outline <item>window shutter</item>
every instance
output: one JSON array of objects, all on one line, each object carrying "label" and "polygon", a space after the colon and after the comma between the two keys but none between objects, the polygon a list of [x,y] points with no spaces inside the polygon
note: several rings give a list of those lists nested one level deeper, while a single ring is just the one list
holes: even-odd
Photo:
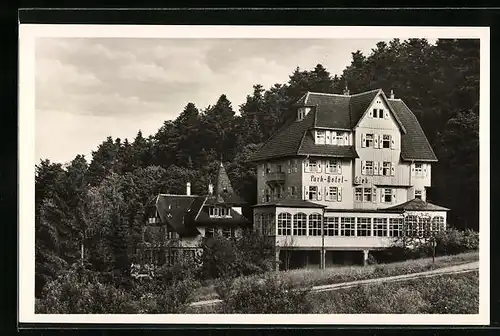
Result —
[{"label": "window shutter", "polygon": [[337,173],[340,174],[342,173],[342,169],[341,162],[339,159],[337,162]]},{"label": "window shutter", "polygon": [[373,139],[374,143],[374,148],[379,148],[379,136],[378,134],[374,134],[373,136],[374,140]]},{"label": "window shutter", "polygon": [[395,149],[395,141],[394,136],[391,135],[390,137],[391,145],[391,149]]},{"label": "window shutter", "polygon": [[364,160],[362,160],[361,170],[361,174],[364,175],[366,175],[366,164]]},{"label": "window shutter", "polygon": [[374,110],[370,110],[368,113],[368,115],[371,119],[373,117],[374,111],[376,114],[376,109],[372,109]]},{"label": "window shutter", "polygon": [[322,160],[318,160],[317,163],[317,172],[319,172],[319,174],[322,170]]},{"label": "window shutter", "polygon": [[384,110],[384,119],[389,119],[389,111],[388,110]]},{"label": "window shutter", "polygon": [[327,130],[325,132],[325,142],[326,144],[330,144],[330,132],[331,131]]},{"label": "window shutter", "polygon": [[262,176],[265,176],[266,168],[265,164],[263,164],[262,167]]},{"label": "window shutter", "polygon": [[326,201],[330,201],[331,199],[331,197],[329,193],[328,192],[328,187],[324,187],[325,202]]},{"label": "window shutter", "polygon": [[291,194],[291,187],[289,187],[287,188],[288,192],[288,195],[290,198]]},{"label": "window shutter", "polygon": [[361,143],[361,147],[365,147],[366,145],[366,134],[363,133],[361,139],[362,139]]},{"label": "window shutter", "polygon": [[384,203],[384,201],[385,189],[381,189],[380,198],[380,202],[383,203]]},{"label": "window shutter", "polygon": [[415,165],[413,164],[411,164],[411,176],[415,176]]},{"label": "window shutter", "polygon": [[348,141],[349,143],[348,139],[348,135],[346,132],[344,135],[344,145],[348,145]]},{"label": "window shutter", "polygon": [[394,188],[392,191],[392,203],[395,203],[396,201],[396,191]]},{"label": "window shutter", "polygon": [[382,149],[383,147],[383,135],[379,134],[378,135],[379,142],[378,143],[378,148]]},{"label": "window shutter", "polygon": [[422,164],[423,174],[425,178],[427,175],[427,164],[423,163],[425,164]]},{"label": "window shutter", "polygon": [[337,201],[341,202],[342,200],[342,187],[338,187],[337,190]]},{"label": "window shutter", "polygon": [[331,144],[335,144],[333,145],[337,144],[336,135],[336,131],[332,131],[331,134]]},{"label": "window shutter", "polygon": [[391,176],[395,176],[395,166],[394,162],[391,162]]},{"label": "window shutter", "polygon": [[291,171],[291,160],[288,160],[288,172],[290,175]]},{"label": "window shutter", "polygon": [[307,194],[307,186],[302,187],[304,188],[303,197],[304,200],[307,200],[308,199]]},{"label": "window shutter", "polygon": [[376,188],[372,188],[372,202],[375,203],[376,203],[377,190]]},{"label": "window shutter", "polygon": [[310,170],[309,161],[307,160],[304,161],[305,167],[305,172],[310,172]]},{"label": "window shutter", "polygon": [[330,169],[331,171],[330,161],[328,158],[325,162],[325,173],[329,173],[331,172]]},{"label": "window shutter", "polygon": [[373,167],[374,175],[379,175],[379,163],[378,161],[374,161],[373,163]]},{"label": "window shutter", "polygon": [[265,203],[265,199],[266,201],[265,196],[265,191],[263,188],[261,191],[261,196],[262,194],[261,199],[262,203]]},{"label": "window shutter", "polygon": [[317,189],[317,200],[320,200],[318,201],[322,200],[321,188],[319,186]]}]

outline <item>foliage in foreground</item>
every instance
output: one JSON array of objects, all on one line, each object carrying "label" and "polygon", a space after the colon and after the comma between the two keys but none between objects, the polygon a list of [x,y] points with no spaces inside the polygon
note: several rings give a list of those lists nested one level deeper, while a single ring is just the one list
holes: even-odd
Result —
[{"label": "foliage in foreground", "polygon": [[430,278],[411,280],[411,281],[360,286],[326,293],[311,294],[315,313],[348,314],[362,313],[373,314],[478,314],[479,304],[479,286],[478,271],[459,274],[443,275]]},{"label": "foliage in foreground", "polygon": [[225,288],[228,291],[222,296],[225,298],[222,305],[224,313],[257,314],[287,314],[307,313],[311,312],[312,307],[308,298],[310,288],[302,289],[296,289],[293,285],[278,274],[274,273],[268,273],[263,276],[257,276],[251,277]]},{"label": "foliage in foreground", "polygon": [[[188,265],[176,265],[172,267],[166,267],[160,270],[160,276],[152,280],[148,279],[135,279],[129,278],[119,282],[104,278],[103,274],[88,270],[79,265],[74,265],[71,269],[60,274],[55,280],[48,283],[42,294],[42,298],[36,300],[35,307],[36,313],[60,314],[109,314],[144,313],[148,314],[163,313],[182,313],[190,301],[192,293],[199,285],[190,272]],[[181,267],[185,271],[180,271]]]}]

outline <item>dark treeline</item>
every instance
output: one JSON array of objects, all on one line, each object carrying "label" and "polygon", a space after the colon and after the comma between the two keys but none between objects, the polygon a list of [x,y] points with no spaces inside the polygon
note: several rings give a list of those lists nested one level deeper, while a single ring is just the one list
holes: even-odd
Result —
[{"label": "dark treeline", "polygon": [[433,46],[424,39],[394,40],[388,44],[380,41],[367,57],[359,51],[352,53],[352,63],[339,75],[332,75],[320,63],[312,70],[295,69],[285,84],[276,84],[268,89],[256,84],[239,109],[240,116],[224,94],[219,97],[215,104],[202,109],[189,102],[174,121],[166,120],[156,133],[146,138],[139,131],[133,142],[109,137],[99,145],[88,163],[81,154],[65,166],[44,159],[36,167],[36,279],[37,295],[45,283],[80,258],[83,241],[84,256],[91,268],[103,272],[124,272],[136,258],[136,248],[144,221],[144,205],[158,193],[185,193],[185,182],[191,181],[193,193],[204,194],[221,158],[225,161],[236,190],[251,204],[256,202],[256,181],[254,164],[247,162],[249,155],[295,115],[291,105],[306,91],[341,93],[347,81],[351,94],[381,87],[387,93],[392,89],[415,113],[439,159],[432,169],[432,187],[428,193],[428,200],[450,208],[449,223],[458,228],[478,228],[479,170],[479,40],[439,40]]}]

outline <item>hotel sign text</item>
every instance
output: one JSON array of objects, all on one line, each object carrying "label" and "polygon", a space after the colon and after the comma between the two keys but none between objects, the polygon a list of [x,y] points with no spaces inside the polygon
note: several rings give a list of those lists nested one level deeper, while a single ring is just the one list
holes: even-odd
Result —
[{"label": "hotel sign text", "polygon": [[331,183],[343,183],[347,181],[343,176],[323,176],[325,175],[318,176],[312,175],[311,178],[311,182],[317,182],[324,183],[322,182]]},{"label": "hotel sign text", "polygon": [[354,179],[354,184],[365,184],[370,183],[369,179],[367,178],[369,177],[363,176],[355,176]]}]

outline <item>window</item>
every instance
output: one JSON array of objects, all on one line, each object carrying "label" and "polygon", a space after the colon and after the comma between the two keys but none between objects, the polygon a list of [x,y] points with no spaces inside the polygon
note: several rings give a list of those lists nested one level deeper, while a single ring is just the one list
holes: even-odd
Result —
[{"label": "window", "polygon": [[442,231],[446,230],[445,229],[444,217],[440,216],[434,216],[432,219],[432,230],[434,233]]},{"label": "window", "polygon": [[230,210],[229,208],[221,207],[214,207],[209,209],[209,213],[210,217],[230,217]]},{"label": "window", "polygon": [[384,118],[384,110],[383,109],[379,109],[378,117],[380,118]]},{"label": "window", "polygon": [[403,218],[390,218],[389,221],[389,236],[392,237],[397,237],[402,236],[402,230],[403,222]]},{"label": "window", "polygon": [[387,236],[387,218],[374,218],[373,221],[373,230],[374,236]]},{"label": "window", "polygon": [[385,188],[384,191],[383,198],[383,202],[386,203],[391,203],[392,201],[392,189],[388,188]]},{"label": "window", "polygon": [[326,173],[340,173],[340,161],[336,160],[331,160],[331,159],[326,161]]},{"label": "window", "polygon": [[384,134],[383,136],[382,147],[385,148],[390,148],[391,142],[391,136],[389,135]]},{"label": "window", "polygon": [[318,187],[316,186],[309,186],[309,190],[308,197],[309,200],[317,200],[318,198]]},{"label": "window", "polygon": [[365,146],[363,147],[373,147],[374,135],[372,134],[365,134]]},{"label": "window", "polygon": [[270,174],[271,172],[271,166],[272,165],[268,164],[266,166],[266,174]]},{"label": "window", "polygon": [[155,217],[150,217],[152,218],[148,218],[148,223],[151,224],[155,224],[160,223],[160,222],[159,218]]},{"label": "window", "polygon": [[302,213],[298,213],[293,216],[293,235],[301,236],[305,236],[307,233],[306,228],[307,230],[307,218],[306,214]]},{"label": "window", "polygon": [[355,188],[355,201],[361,202],[362,200],[362,194],[363,188],[359,187],[357,188]]},{"label": "window", "polygon": [[316,131],[316,143],[319,144],[325,144],[325,131],[321,130],[317,130],[319,131]]},{"label": "window", "polygon": [[339,234],[339,222],[338,217],[325,217],[324,220],[324,235],[327,236],[338,236]]},{"label": "window", "polygon": [[312,236],[321,236],[321,228],[322,216],[319,214],[313,214],[309,215],[309,235]]},{"label": "window", "polygon": [[415,190],[415,197],[413,198],[418,199],[422,199],[422,190]]},{"label": "window", "polygon": [[296,186],[291,186],[290,192],[292,197],[295,197],[297,194],[297,190]]},{"label": "window", "polygon": [[299,108],[298,111],[298,116],[297,120],[300,121],[304,119],[305,115],[305,108]]},{"label": "window", "polygon": [[228,238],[235,237],[235,229],[233,228],[223,228],[222,231],[222,235],[224,238]]},{"label": "window", "polygon": [[372,188],[363,188],[363,201],[366,202],[372,202]]},{"label": "window", "polygon": [[366,171],[365,169],[366,175],[373,175],[373,161],[366,161],[365,163]]},{"label": "window", "polygon": [[341,220],[340,232],[340,236],[354,236],[355,234],[355,218],[353,217],[342,217]]},{"label": "window", "polygon": [[366,218],[358,217],[357,220],[357,236],[371,236],[371,218]]},{"label": "window", "polygon": [[309,160],[309,168],[311,172],[317,172],[318,170],[319,165],[318,164],[317,160]]},{"label": "window", "polygon": [[415,163],[415,175],[418,176],[422,176],[423,174],[423,164],[421,163]]},{"label": "window", "polygon": [[341,132],[337,132],[336,135],[336,144],[339,145],[346,145],[344,138],[344,136]]},{"label": "window", "polygon": [[427,237],[431,235],[431,229],[432,231],[431,224],[431,218],[426,216],[424,217],[419,217],[418,220],[419,224],[418,226],[419,230],[417,234],[419,235],[419,237],[427,236]]},{"label": "window", "polygon": [[373,115],[373,118],[377,118],[378,116],[378,109],[374,108],[373,110],[373,114],[372,112]]},{"label": "window", "polygon": [[383,162],[382,173],[382,175],[387,176],[389,176],[391,172],[391,162]]},{"label": "window", "polygon": [[338,187],[334,187],[330,186],[331,187],[326,187],[326,191],[325,200],[330,201],[337,201],[338,199]]},{"label": "window", "polygon": [[297,164],[297,159],[293,159],[292,162],[292,172],[297,172],[297,168],[298,162]]},{"label": "window", "polygon": [[262,223],[261,225],[263,234],[267,236],[273,236],[275,235],[274,228],[274,214],[262,214],[261,217]]},{"label": "window", "polygon": [[278,235],[282,236],[285,235],[291,235],[291,214],[289,213],[280,213],[278,216],[278,221],[277,226]]},{"label": "window", "polygon": [[216,229],[215,228],[211,228],[207,227],[205,231],[205,237],[214,237],[217,233]]},{"label": "window", "polygon": [[416,236],[418,233],[417,221],[417,217],[414,215],[409,215],[407,216],[406,217],[406,232],[408,236]]}]

